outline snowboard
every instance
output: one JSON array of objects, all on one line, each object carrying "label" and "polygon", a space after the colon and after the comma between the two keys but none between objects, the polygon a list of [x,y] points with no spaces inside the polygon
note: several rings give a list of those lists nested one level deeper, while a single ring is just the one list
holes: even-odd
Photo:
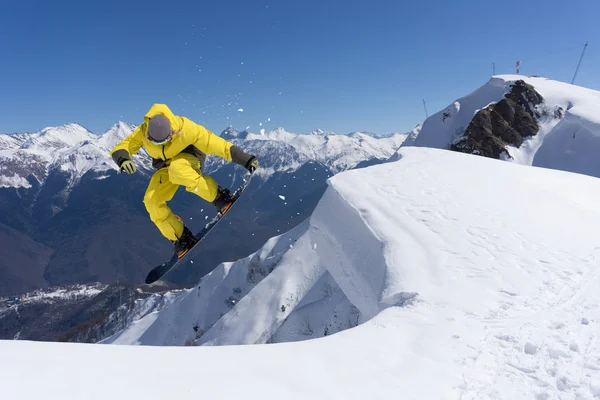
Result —
[{"label": "snowboard", "polygon": [[250,175],[246,181],[237,189],[232,194],[232,203],[225,213],[219,213],[209,222],[195,235],[199,239],[185,255],[179,258],[175,254],[167,261],[152,269],[148,274],[145,281],[146,284],[152,284],[165,277],[171,270],[189,257],[193,250],[208,234],[218,223],[221,220],[229,213],[248,186],[251,180],[252,175]]}]

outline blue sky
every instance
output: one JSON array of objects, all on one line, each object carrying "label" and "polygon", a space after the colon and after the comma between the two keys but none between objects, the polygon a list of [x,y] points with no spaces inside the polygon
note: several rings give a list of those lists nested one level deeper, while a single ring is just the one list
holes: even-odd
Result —
[{"label": "blue sky", "polygon": [[5,0],[0,15],[0,133],[30,131],[75,121],[100,134],[118,120],[138,124],[152,103],[167,103],[176,114],[184,115],[218,133],[230,124],[237,129],[267,130],[282,126],[293,132],[309,132],[318,128],[344,133],[363,130],[381,133],[409,131],[425,118],[421,99],[425,98],[430,115],[489,80],[495,61],[497,73],[514,73],[516,59],[521,61],[523,74],[535,74],[570,82],[585,41],[590,41],[576,83],[600,91],[600,30],[598,26],[600,2],[593,0],[582,1],[528,0],[495,2],[467,1],[307,1],[266,0],[190,1],[55,1]]}]

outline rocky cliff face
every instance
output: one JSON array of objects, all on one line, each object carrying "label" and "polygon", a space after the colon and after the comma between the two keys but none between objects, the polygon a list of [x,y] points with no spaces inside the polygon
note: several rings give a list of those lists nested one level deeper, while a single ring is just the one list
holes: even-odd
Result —
[{"label": "rocky cliff face", "polygon": [[535,108],[543,102],[542,96],[530,85],[521,80],[514,82],[509,93],[501,100],[482,109],[476,113],[463,135],[458,136],[450,146],[451,150],[498,159],[502,157],[511,158],[506,150],[506,146],[510,145],[518,148],[522,145],[525,138],[536,135],[539,130],[537,119],[542,115]]}]

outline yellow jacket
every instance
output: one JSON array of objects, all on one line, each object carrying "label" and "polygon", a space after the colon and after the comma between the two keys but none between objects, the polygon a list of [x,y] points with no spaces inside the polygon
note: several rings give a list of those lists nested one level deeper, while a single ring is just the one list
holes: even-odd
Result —
[{"label": "yellow jacket", "polygon": [[[222,138],[214,134],[202,126],[185,117],[175,116],[165,104],[154,104],[145,116],[144,121],[134,132],[115,146],[111,152],[112,159],[120,166],[123,161],[131,158],[143,146],[151,157],[155,168],[161,168],[169,165],[171,159],[182,152],[194,155],[200,159],[202,165],[207,154],[214,154],[227,160],[243,165],[247,162],[246,154]],[[150,118],[159,114],[164,115],[169,121],[173,130],[176,131],[171,141],[163,145],[154,144],[147,139],[147,127]],[[232,159],[232,146],[234,154],[234,159]]]}]

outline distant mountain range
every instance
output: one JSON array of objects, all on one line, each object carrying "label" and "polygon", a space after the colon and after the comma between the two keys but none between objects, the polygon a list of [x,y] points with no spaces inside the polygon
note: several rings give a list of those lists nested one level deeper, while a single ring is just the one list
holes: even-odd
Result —
[{"label": "distant mountain range", "polygon": [[[161,236],[148,217],[142,201],[149,177],[153,172],[149,158],[143,150],[133,158],[140,172],[132,176],[119,175],[109,155],[110,148],[135,129],[134,125],[119,122],[102,134],[96,135],[80,125],[72,123],[58,127],[45,128],[36,133],[0,134],[0,230],[0,295],[25,292],[45,286],[97,282],[141,282],[147,271],[170,256],[172,245]],[[343,135],[320,131],[316,134],[300,135],[288,132],[281,128],[262,134],[236,131],[229,127],[221,135],[259,158],[261,167],[243,201],[227,219],[243,221],[244,229],[232,233],[224,223],[203,244],[204,262],[192,270],[179,271],[172,278],[179,283],[192,283],[221,262],[245,256],[258,248],[267,239],[294,226],[309,215],[325,189],[325,179],[341,171],[373,164],[388,159],[402,143],[407,135],[395,134],[380,138],[366,132]],[[181,189],[170,205],[194,231],[216,212],[211,205]],[[203,170],[223,185],[233,187],[239,184],[247,173],[241,168],[216,157],[209,157]]]}]

